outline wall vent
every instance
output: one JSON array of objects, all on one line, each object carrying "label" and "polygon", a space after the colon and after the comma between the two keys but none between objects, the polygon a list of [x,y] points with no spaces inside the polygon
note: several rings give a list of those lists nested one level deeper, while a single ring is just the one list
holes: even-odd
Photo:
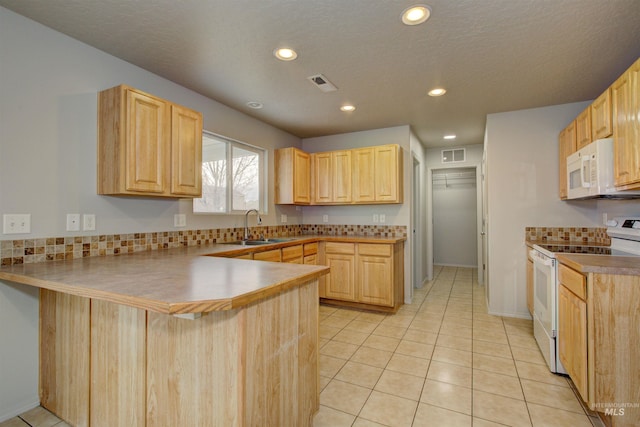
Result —
[{"label": "wall vent", "polygon": [[321,74],[316,75],[306,78],[310,81],[323,92],[332,92],[337,90],[337,87],[330,82],[325,76]]},{"label": "wall vent", "polygon": [[442,154],[441,163],[454,163],[465,162],[466,158],[466,152],[464,148],[457,149],[450,149],[441,151]]}]

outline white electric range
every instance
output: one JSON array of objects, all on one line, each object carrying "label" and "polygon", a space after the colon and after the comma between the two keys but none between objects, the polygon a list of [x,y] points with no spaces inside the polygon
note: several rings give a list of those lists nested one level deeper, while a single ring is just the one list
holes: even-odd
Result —
[{"label": "white electric range", "polygon": [[621,217],[607,222],[607,233],[611,239],[611,246],[540,244],[535,244],[529,253],[534,263],[534,311],[533,318],[535,338],[549,367],[552,372],[567,374],[559,359],[557,331],[558,314],[557,309],[558,290],[556,253],[572,253],[611,256],[640,256],[640,217]]}]

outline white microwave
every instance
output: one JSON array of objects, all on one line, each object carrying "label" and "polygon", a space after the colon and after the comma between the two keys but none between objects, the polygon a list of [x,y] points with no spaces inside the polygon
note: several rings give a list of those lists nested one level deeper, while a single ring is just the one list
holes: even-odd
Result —
[{"label": "white microwave", "polygon": [[616,190],[614,182],[613,138],[607,138],[594,141],[567,157],[567,175],[568,199],[607,198],[640,198],[640,191],[624,191]]}]

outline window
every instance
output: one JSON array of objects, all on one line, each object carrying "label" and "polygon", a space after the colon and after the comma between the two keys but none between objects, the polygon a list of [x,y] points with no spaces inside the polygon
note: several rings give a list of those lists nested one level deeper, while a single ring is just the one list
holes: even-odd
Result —
[{"label": "window", "polygon": [[193,199],[193,212],[198,213],[243,213],[247,210],[255,208],[264,213],[266,196],[265,185],[265,164],[266,154],[265,150],[203,131],[202,176],[202,198]]},{"label": "window", "polygon": [[442,150],[441,153],[442,153],[441,162],[444,163],[451,163],[464,162],[466,157],[466,153],[464,148],[460,148],[458,149]]}]

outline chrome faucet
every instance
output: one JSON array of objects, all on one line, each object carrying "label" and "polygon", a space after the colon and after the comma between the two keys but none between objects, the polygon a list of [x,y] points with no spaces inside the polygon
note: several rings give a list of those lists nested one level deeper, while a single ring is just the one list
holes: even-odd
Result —
[{"label": "chrome faucet", "polygon": [[251,209],[246,211],[245,215],[244,232],[244,241],[249,240],[248,215],[252,212],[254,212],[257,216],[257,225],[260,225],[262,220],[257,209]]}]

